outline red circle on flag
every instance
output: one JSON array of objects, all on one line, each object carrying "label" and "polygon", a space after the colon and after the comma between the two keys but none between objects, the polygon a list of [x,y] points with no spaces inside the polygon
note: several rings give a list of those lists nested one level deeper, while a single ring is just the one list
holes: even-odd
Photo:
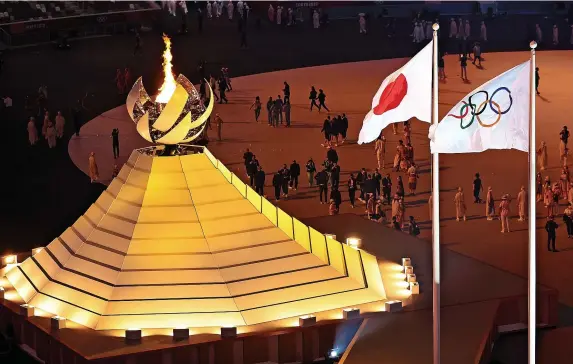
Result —
[{"label": "red circle on flag", "polygon": [[407,93],[408,85],[406,77],[402,73],[396,77],[395,80],[387,84],[380,97],[378,105],[373,108],[373,113],[376,115],[381,115],[385,112],[389,111],[398,107],[405,97]]}]

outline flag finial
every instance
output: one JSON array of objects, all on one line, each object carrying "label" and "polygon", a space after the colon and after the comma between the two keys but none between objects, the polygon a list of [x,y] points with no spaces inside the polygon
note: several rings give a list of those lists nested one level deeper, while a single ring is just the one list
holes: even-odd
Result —
[{"label": "flag finial", "polygon": [[531,49],[535,49],[537,46],[537,42],[533,41],[530,42],[530,47]]},{"label": "flag finial", "polygon": [[434,23],[432,26],[432,28],[434,31],[438,31],[439,29],[440,28],[438,23]]}]

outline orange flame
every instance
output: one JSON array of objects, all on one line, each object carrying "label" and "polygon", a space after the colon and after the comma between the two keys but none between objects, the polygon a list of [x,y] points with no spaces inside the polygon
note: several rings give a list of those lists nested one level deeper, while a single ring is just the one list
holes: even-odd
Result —
[{"label": "orange flame", "polygon": [[155,101],[161,103],[168,103],[176,89],[177,85],[172,71],[172,61],[173,57],[171,51],[171,40],[167,35],[163,34],[163,38],[165,45],[165,49],[163,53],[163,64],[164,78],[163,85],[159,88],[160,93],[157,96]]}]

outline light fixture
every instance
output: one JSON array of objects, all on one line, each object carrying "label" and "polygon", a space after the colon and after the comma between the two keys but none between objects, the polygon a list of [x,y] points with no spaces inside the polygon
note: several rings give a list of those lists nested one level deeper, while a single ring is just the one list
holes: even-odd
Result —
[{"label": "light fixture", "polygon": [[412,266],[411,261],[411,259],[407,257],[403,258],[402,259],[402,267],[411,266]]},{"label": "light fixture", "polygon": [[346,244],[351,247],[357,250],[361,243],[361,239],[353,237],[346,239]]},{"label": "light fixture", "polygon": [[327,239],[337,240],[336,239],[336,235],[334,234],[324,234]]},{"label": "light fixture", "polygon": [[404,268],[404,272],[406,275],[411,274],[413,274],[413,267],[411,266],[405,266]]},{"label": "light fixture", "polygon": [[3,287],[0,287],[0,301],[3,301],[5,297],[5,291]]},{"label": "light fixture", "polygon": [[337,349],[333,348],[334,349],[330,349],[327,354],[327,358],[331,360],[335,360],[339,358],[341,353],[339,353],[339,351]]},{"label": "light fixture", "polygon": [[235,327],[221,327],[220,332],[220,336],[223,338],[233,338],[237,336],[237,328]]},{"label": "light fixture", "polygon": [[66,319],[63,317],[57,316],[55,316],[51,318],[51,329],[53,330],[57,330],[62,329],[66,327]]},{"label": "light fixture", "polygon": [[360,316],[360,309],[356,308],[346,308],[344,309],[343,310],[343,317],[345,320],[349,320],[359,318]]},{"label": "light fixture", "polygon": [[391,301],[386,301],[385,304],[385,311],[388,312],[397,312],[402,311],[403,305],[402,306],[402,301],[398,300],[393,300]]},{"label": "light fixture", "polygon": [[409,288],[411,292],[411,294],[419,294],[419,286],[418,282],[410,282],[409,284]]},{"label": "light fixture", "polygon": [[20,315],[27,317],[33,317],[35,314],[35,307],[27,304],[23,304],[21,305],[20,306]]},{"label": "light fixture", "polygon": [[142,337],[142,333],[141,329],[135,328],[130,328],[126,330],[125,331],[125,339],[126,341],[131,343],[140,342]]},{"label": "light fixture", "polygon": [[41,247],[36,248],[32,249],[32,256],[36,255],[37,254],[43,250],[45,248]]},{"label": "light fixture", "polygon": [[6,255],[8,256],[4,256],[2,260],[3,260],[3,265],[16,264],[17,264],[17,255]]},{"label": "light fixture", "polygon": [[316,324],[316,317],[312,315],[306,315],[299,318],[299,327],[308,327],[313,325]]},{"label": "light fixture", "polygon": [[180,340],[184,340],[189,338],[189,328],[179,328],[179,327],[173,329],[173,339],[177,341]]},{"label": "light fixture", "polygon": [[412,282],[416,282],[417,281],[416,279],[416,275],[414,274],[408,274],[407,277],[407,281],[408,283]]}]

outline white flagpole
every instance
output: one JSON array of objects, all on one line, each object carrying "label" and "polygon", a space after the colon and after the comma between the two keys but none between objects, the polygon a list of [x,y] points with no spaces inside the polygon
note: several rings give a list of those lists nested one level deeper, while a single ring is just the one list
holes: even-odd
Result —
[{"label": "white flagpole", "polygon": [[537,45],[536,41],[531,41],[530,45],[531,51],[530,90],[530,119],[529,142],[529,219],[528,223],[529,233],[529,258],[528,263],[529,267],[528,288],[528,364],[535,364],[536,354],[536,197],[535,193],[536,189],[536,126],[535,105],[536,101],[535,86],[535,70],[536,66],[535,57],[535,49]]},{"label": "white flagpole", "polygon": [[[433,261],[433,364],[440,364],[440,234],[439,195],[439,154],[435,152],[432,156],[432,239]],[[435,23],[432,27],[433,31],[433,72],[432,123],[436,128],[438,124],[438,70],[437,66],[438,56],[438,36],[439,24]]]}]

